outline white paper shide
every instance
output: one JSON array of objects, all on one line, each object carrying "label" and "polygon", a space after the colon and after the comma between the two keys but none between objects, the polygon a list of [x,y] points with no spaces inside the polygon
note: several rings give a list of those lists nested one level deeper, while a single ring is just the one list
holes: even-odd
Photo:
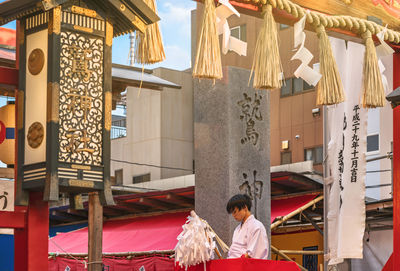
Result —
[{"label": "white paper shide", "polygon": [[214,258],[214,250],[216,247],[216,243],[214,240],[215,235],[206,222],[201,219],[194,211],[191,211],[191,214],[188,218],[187,222],[182,226],[183,230],[177,238],[178,242],[175,248],[175,263],[177,263],[182,267],[186,268],[189,266],[196,265],[202,263],[205,265],[206,262]]}]

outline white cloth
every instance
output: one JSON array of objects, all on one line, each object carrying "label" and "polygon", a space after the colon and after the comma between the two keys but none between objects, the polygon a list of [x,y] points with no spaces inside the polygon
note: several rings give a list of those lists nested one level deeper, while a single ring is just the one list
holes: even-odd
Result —
[{"label": "white cloth", "polygon": [[253,215],[250,215],[243,224],[239,224],[236,228],[233,235],[232,244],[229,250],[228,254],[228,258],[238,258],[247,253],[251,258],[266,259],[268,258],[268,254],[269,244],[265,228],[263,224],[259,221],[255,219]]},{"label": "white cloth", "polygon": [[327,116],[329,120],[328,133],[330,140],[328,146],[328,171],[333,181],[327,197],[329,206],[327,215],[328,229],[329,265],[335,265],[342,262],[346,258],[363,258],[363,240],[365,229],[365,189],[367,144],[366,143],[368,123],[368,111],[360,105],[362,94],[362,77],[365,46],[354,42],[346,42],[340,39],[330,38],[333,53],[337,62],[345,93],[346,101],[338,105],[328,106]]}]

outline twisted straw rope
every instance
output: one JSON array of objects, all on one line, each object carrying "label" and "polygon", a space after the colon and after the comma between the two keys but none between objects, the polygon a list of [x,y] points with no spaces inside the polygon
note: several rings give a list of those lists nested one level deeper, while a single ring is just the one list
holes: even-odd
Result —
[{"label": "twisted straw rope", "polygon": [[[338,28],[351,31],[352,32],[359,35],[369,30],[373,36],[374,35],[384,30],[384,27],[379,25],[374,22],[368,21],[367,20],[349,16],[333,15],[327,15],[313,11],[307,12],[304,8],[299,5],[294,3],[289,0],[244,0],[247,2],[252,2],[255,4],[267,5],[268,4],[272,5],[273,8],[277,8],[283,10],[297,18],[302,18],[305,14],[306,16],[307,23],[317,26],[322,25],[326,28]],[[400,33],[388,28],[383,38],[387,41],[392,42],[397,44],[400,43]]]}]

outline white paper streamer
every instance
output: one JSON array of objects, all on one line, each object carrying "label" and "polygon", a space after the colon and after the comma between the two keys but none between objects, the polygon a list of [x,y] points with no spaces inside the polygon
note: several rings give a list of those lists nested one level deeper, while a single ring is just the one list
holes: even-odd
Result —
[{"label": "white paper streamer", "polygon": [[230,4],[228,0],[218,0],[221,5],[216,8],[217,19],[217,23],[218,35],[222,34],[222,51],[224,55],[230,50],[235,52],[242,56],[246,56],[247,52],[247,43],[240,40],[236,38],[231,36],[231,33],[229,25],[226,19],[232,15],[240,16],[239,12]]},{"label": "white paper streamer", "polygon": [[386,69],[383,63],[380,58],[390,55],[394,54],[394,50],[385,42],[384,37],[385,34],[387,30],[387,24],[384,29],[376,35],[379,40],[381,44],[380,45],[376,47],[376,52],[379,59],[378,61],[378,65],[381,73],[382,81],[385,91],[386,94],[388,94],[390,90],[389,89],[388,81],[385,75],[384,76],[384,72]]},{"label": "white paper streamer", "polygon": [[214,258],[214,249],[216,248],[216,244],[214,240],[215,234],[210,228],[205,221],[198,217],[194,211],[191,211],[191,214],[188,218],[187,222],[182,226],[183,230],[177,238],[178,242],[175,248],[175,263],[178,262],[181,267],[185,267],[186,270],[189,266],[204,263],[204,271],[205,269],[205,263],[210,260]]},{"label": "white paper streamer", "polygon": [[299,47],[296,52],[290,60],[298,59],[302,62],[293,74],[298,78],[300,77],[310,85],[314,85],[314,86],[318,83],[322,76],[319,72],[310,67],[309,64],[313,58],[313,54],[304,46],[306,37],[304,30],[305,24],[306,16],[303,16],[298,22],[294,24],[294,48]]},{"label": "white paper streamer", "polygon": [[390,55],[391,55],[395,52],[394,51],[386,42],[385,43],[384,36],[387,31],[387,24],[384,29],[376,35],[380,42],[380,45],[376,47],[376,51],[379,58],[380,57]]}]

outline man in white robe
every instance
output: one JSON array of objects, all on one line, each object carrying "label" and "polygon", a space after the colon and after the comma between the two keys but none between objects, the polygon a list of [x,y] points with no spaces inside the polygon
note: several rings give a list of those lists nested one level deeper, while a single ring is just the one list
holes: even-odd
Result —
[{"label": "man in white robe", "polygon": [[231,246],[228,253],[228,258],[237,258],[241,257],[263,259],[267,259],[269,246],[266,230],[263,224],[254,217],[250,212],[252,203],[249,195],[239,194],[232,197],[227,204],[227,212],[232,214],[233,218],[241,223],[236,228],[233,235]]}]

